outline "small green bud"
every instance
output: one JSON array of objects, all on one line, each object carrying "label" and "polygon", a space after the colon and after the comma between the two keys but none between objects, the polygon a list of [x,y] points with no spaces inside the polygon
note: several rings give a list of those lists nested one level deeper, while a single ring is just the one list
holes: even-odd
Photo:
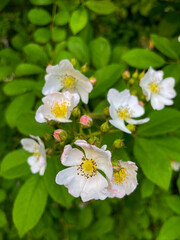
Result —
[{"label": "small green bud", "polygon": [[117,149],[122,148],[126,145],[124,143],[125,139],[116,139],[113,143],[113,147]]},{"label": "small green bud", "polygon": [[84,73],[88,71],[89,69],[87,62],[86,64],[85,64],[81,67],[80,72]]},{"label": "small green bud", "polygon": [[94,144],[98,145],[99,143],[99,138],[95,136],[93,136],[88,139],[88,143],[93,145]]},{"label": "small green bud", "polygon": [[136,79],[138,76],[138,71],[136,70],[132,75],[132,77]]},{"label": "small green bud", "polygon": [[68,133],[64,130],[58,133],[59,137],[59,138],[61,141],[62,142],[66,141],[68,137]]},{"label": "small green bud", "polygon": [[105,107],[104,110],[104,114],[107,116],[109,116],[109,107]]},{"label": "small green bud", "polygon": [[81,112],[79,108],[80,107],[75,107],[72,111],[71,113],[74,118],[79,118],[81,114]]},{"label": "small green bud", "polygon": [[125,81],[126,80],[130,78],[130,72],[127,70],[122,73],[122,77]]},{"label": "small green bud", "polygon": [[135,82],[135,79],[134,78],[130,78],[129,82],[132,86]]},{"label": "small green bud", "polygon": [[137,90],[133,89],[135,90],[131,90],[131,94],[136,96],[137,94]]},{"label": "small green bud", "polygon": [[145,73],[144,71],[139,74],[139,79],[142,79],[144,77]]},{"label": "small green bud", "polygon": [[46,133],[44,136],[43,136],[46,141],[48,141],[52,139],[52,138],[51,134]]},{"label": "small green bud", "polygon": [[127,127],[131,132],[135,132],[136,128],[136,126],[131,124],[128,124]]},{"label": "small green bud", "polygon": [[70,60],[70,61],[74,68],[75,66],[76,68],[77,63],[77,59],[73,58]]},{"label": "small green bud", "polygon": [[108,122],[104,122],[100,127],[101,132],[105,133],[109,131],[109,126]]}]

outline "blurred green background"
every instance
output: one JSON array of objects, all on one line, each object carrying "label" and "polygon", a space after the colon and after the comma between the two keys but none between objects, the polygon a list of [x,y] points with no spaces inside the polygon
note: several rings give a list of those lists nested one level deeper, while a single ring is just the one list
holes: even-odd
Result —
[{"label": "blurred green background", "polygon": [[[96,112],[102,112],[104,107],[107,106],[106,95],[109,88],[116,87],[119,91],[129,87],[133,94],[144,100],[138,85],[140,73],[151,66],[164,71],[166,77],[174,77],[176,81],[176,91],[179,92],[180,66],[180,22],[180,4],[178,0],[165,1],[149,0],[94,1],[78,0],[0,0],[0,97],[0,137],[1,141],[0,148],[1,163],[0,178],[0,240],[36,239],[55,240],[89,240],[94,239],[113,240],[117,239],[122,240],[180,240],[180,174],[171,170],[170,160],[180,161],[180,96],[176,97],[174,105],[158,112],[153,110],[148,103],[145,107],[152,120],[149,124],[139,127],[136,139],[122,134],[120,137],[125,139],[126,148],[118,150],[113,157],[118,159],[135,161],[139,167],[138,174],[138,187],[131,195],[121,199],[107,199],[103,201],[92,201],[85,203],[71,197],[63,186],[57,186],[54,181],[56,174],[61,169],[59,155],[48,158],[48,166],[44,176],[32,175],[27,162],[28,153],[21,149],[20,140],[30,134],[40,136],[46,143],[48,147],[53,149],[52,126],[35,122],[34,116],[43,96],[41,92],[44,82],[45,69],[48,64],[56,65],[62,58],[77,61],[76,68],[81,69],[87,77],[96,76],[97,84],[91,94],[89,105],[90,110]],[[119,135],[110,136],[106,134],[103,141],[111,149],[112,143]],[[125,70],[129,70],[131,77],[127,80],[121,75]],[[14,209],[14,202],[20,200],[21,204]]]}]

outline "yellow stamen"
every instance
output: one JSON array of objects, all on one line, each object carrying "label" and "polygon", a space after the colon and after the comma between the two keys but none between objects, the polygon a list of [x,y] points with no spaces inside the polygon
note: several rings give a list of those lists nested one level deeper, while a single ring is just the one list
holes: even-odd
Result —
[{"label": "yellow stamen", "polygon": [[126,179],[128,179],[128,176],[126,168],[122,168],[118,171],[116,171],[113,173],[114,177],[114,181],[115,185],[118,185],[122,183],[120,182],[122,182]]},{"label": "yellow stamen", "polygon": [[131,118],[131,114],[129,110],[128,109],[124,107],[121,107],[119,108],[117,113],[119,117],[125,120],[125,119],[130,118]]},{"label": "yellow stamen", "polygon": [[53,107],[52,106],[51,113],[56,117],[65,117],[67,114],[68,103],[64,102],[60,104],[59,104],[57,101]]},{"label": "yellow stamen", "polygon": [[39,152],[39,151],[35,152],[32,154],[37,158],[36,161],[39,161],[39,159],[41,156]]},{"label": "yellow stamen", "polygon": [[84,158],[83,157],[82,162],[78,167],[77,170],[79,171],[78,174],[78,175],[80,174],[81,176],[85,176],[87,178],[97,175],[97,167],[96,162],[92,159],[88,159]]},{"label": "yellow stamen", "polygon": [[159,93],[160,91],[160,89],[159,84],[154,81],[150,83],[149,84],[149,88],[151,91],[151,92],[155,93]]},{"label": "yellow stamen", "polygon": [[65,75],[64,82],[64,88],[68,89],[72,89],[75,88],[75,78],[69,75],[67,75],[66,77]]}]

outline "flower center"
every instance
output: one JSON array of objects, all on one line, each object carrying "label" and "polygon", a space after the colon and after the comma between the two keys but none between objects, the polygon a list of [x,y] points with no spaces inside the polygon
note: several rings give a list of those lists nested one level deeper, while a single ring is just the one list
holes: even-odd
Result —
[{"label": "flower center", "polygon": [[150,90],[151,90],[152,93],[159,93],[160,92],[160,88],[158,83],[154,81],[150,82],[152,83],[148,83],[150,84],[148,85]]},{"label": "flower center", "polygon": [[78,166],[77,171],[78,169],[78,175],[80,174],[81,176],[85,176],[87,178],[97,175],[97,166],[96,162],[92,159],[87,159],[83,157],[82,159],[82,163]]},{"label": "flower center", "polygon": [[69,75],[66,75],[64,78],[64,88],[68,89],[72,89],[75,88],[75,78]]},{"label": "flower center", "polygon": [[65,117],[67,114],[67,109],[69,105],[67,102],[64,102],[60,104],[57,102],[55,104],[51,109],[51,113],[56,117]]},{"label": "flower center", "polygon": [[129,107],[121,107],[119,108],[117,113],[119,117],[125,120],[125,119],[130,118],[131,118],[131,111],[127,108]]},{"label": "flower center", "polygon": [[116,171],[113,173],[114,177],[114,181],[115,185],[119,185],[120,184],[126,179],[128,179],[128,176],[126,168],[122,168],[118,171]]},{"label": "flower center", "polygon": [[36,161],[39,161],[40,156],[41,156],[39,152],[39,151],[35,152],[32,154],[37,158]]}]

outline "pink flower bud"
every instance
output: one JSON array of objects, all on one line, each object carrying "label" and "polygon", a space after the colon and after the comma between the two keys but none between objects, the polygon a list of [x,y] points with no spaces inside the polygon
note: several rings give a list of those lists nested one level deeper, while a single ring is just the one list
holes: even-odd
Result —
[{"label": "pink flower bud", "polygon": [[50,64],[46,67],[51,67],[53,65]]},{"label": "pink flower bud", "polygon": [[143,107],[144,105],[145,104],[141,101],[139,101],[139,105]]},{"label": "pink flower bud", "polygon": [[88,117],[90,116],[84,115],[82,116],[81,116],[80,120],[80,124],[84,125],[82,126],[90,127],[92,124],[92,118]]},{"label": "pink flower bud", "polygon": [[53,135],[54,137],[57,141],[61,141],[59,133],[63,132],[64,131],[60,129],[56,129],[58,130],[55,130]]},{"label": "pink flower bud", "polygon": [[93,87],[95,85],[97,81],[95,77],[92,77],[88,80],[92,83]]}]

